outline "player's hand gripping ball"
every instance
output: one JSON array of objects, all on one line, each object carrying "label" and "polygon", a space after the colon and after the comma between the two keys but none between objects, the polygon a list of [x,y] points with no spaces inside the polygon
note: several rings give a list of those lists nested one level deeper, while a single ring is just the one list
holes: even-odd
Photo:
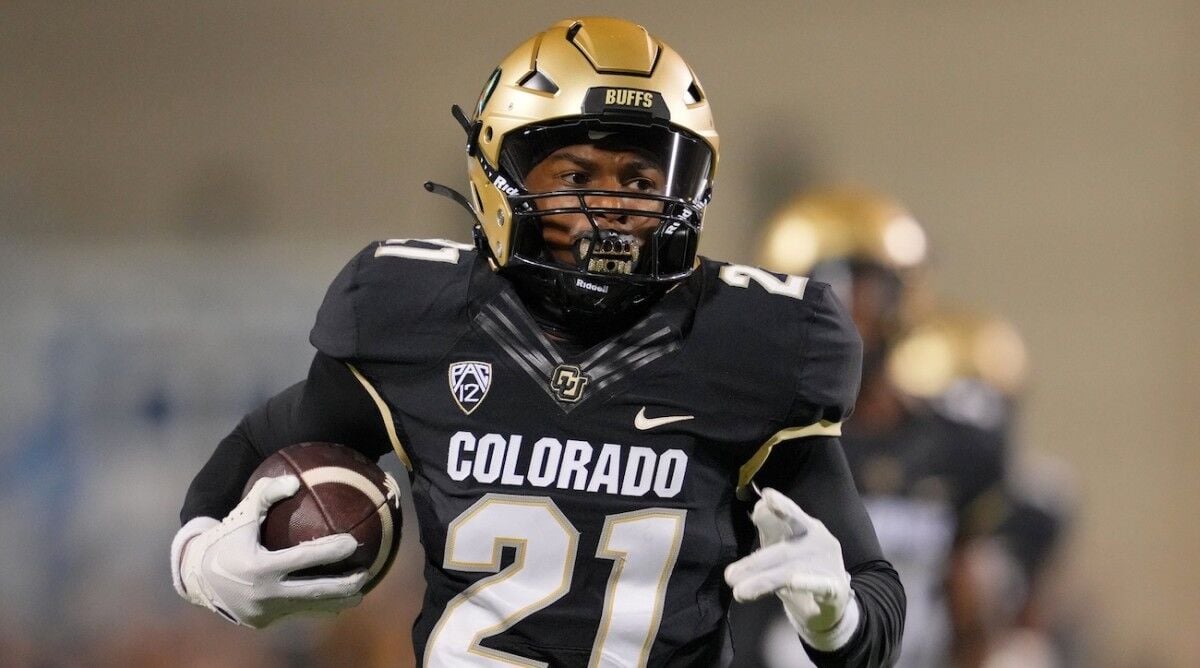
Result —
[{"label": "player's hand gripping ball", "polygon": [[301,481],[296,493],[275,503],[268,509],[260,530],[261,545],[270,551],[280,550],[325,536],[346,533],[351,535],[358,541],[358,548],[348,557],[336,562],[292,572],[291,577],[340,575],[361,570],[367,570],[368,580],[360,592],[367,593],[382,579],[394,560],[401,534],[401,517],[398,486],[394,478],[357,451],[337,444],[315,442],[292,445],[274,453],[261,463],[246,483],[244,494],[261,478],[294,475]]},{"label": "player's hand gripping ball", "polygon": [[203,515],[192,519],[177,531],[171,547],[172,578],[176,591],[189,602],[213,610],[234,623],[261,629],[282,617],[300,613],[333,613],[355,606],[381,578],[393,561],[401,532],[396,481],[356,451],[329,443],[305,443],[286,448],[268,457],[251,476],[242,500],[221,520]]}]

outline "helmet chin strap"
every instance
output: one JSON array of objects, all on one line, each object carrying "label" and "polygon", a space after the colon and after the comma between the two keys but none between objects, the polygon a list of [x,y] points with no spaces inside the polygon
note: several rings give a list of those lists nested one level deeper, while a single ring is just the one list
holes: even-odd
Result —
[{"label": "helmet chin strap", "polygon": [[476,217],[477,213],[464,195],[452,188],[432,181],[427,181],[422,185],[426,191],[448,198],[460,205],[470,213],[473,219]]},{"label": "helmet chin strap", "polygon": [[[592,299],[591,294],[576,286],[579,276],[558,272],[548,274],[531,267],[504,268],[501,273],[514,285],[518,296],[545,332],[561,342],[585,348],[625,330],[644,315],[665,292],[664,286],[632,286],[617,284],[606,285],[610,291],[625,292],[632,289],[644,290],[645,294],[638,296],[611,293]],[[602,304],[603,299],[621,298],[623,305],[621,309],[605,308]]]},{"label": "helmet chin strap", "polygon": [[[467,134],[467,155],[474,155],[477,145],[478,136],[482,123],[470,120],[459,106],[456,104],[451,106],[451,112],[455,119]],[[423,185],[424,189],[428,192],[446,197],[457,203],[469,212],[474,219],[478,214],[465,195],[450,187],[431,181],[426,181]]]}]

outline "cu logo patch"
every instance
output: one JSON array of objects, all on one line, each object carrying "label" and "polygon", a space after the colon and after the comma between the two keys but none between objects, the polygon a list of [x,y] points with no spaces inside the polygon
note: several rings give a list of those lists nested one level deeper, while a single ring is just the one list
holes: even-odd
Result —
[{"label": "cu logo patch", "polygon": [[464,413],[469,415],[483,401],[490,387],[492,376],[491,364],[486,362],[470,361],[452,363],[448,370],[448,376],[451,392],[457,404]]},{"label": "cu logo patch", "polygon": [[589,379],[577,366],[561,364],[555,368],[550,380],[550,385],[556,397],[561,401],[574,403],[579,400]]}]

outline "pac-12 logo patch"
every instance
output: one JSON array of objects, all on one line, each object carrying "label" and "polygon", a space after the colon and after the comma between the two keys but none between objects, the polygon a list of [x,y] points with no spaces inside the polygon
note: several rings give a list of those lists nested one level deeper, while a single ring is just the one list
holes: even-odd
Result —
[{"label": "pac-12 logo patch", "polygon": [[448,370],[448,377],[451,393],[461,410],[468,415],[483,401],[490,387],[492,376],[492,368],[490,362],[464,361],[451,364]]}]

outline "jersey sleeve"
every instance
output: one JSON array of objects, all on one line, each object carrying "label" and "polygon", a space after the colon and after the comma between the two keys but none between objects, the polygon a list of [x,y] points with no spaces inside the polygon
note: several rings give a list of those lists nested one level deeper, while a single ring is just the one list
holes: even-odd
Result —
[{"label": "jersey sleeve", "polygon": [[799,358],[793,370],[795,379],[795,398],[787,426],[791,428],[804,428],[813,425],[836,425],[848,417],[852,411],[858,394],[862,367],[862,343],[849,313],[825,283],[810,283],[804,300],[809,303],[799,334]]},{"label": "jersey sleeve", "polygon": [[317,350],[339,360],[376,361],[405,364],[422,360],[445,351],[453,343],[446,335],[450,322],[466,318],[468,295],[476,255],[467,245],[441,240],[392,240],[371,243],[352,258],[333,280],[318,311],[309,340]]},{"label": "jersey sleeve", "polygon": [[760,419],[758,424],[766,428],[755,435],[753,447],[739,471],[738,487],[744,492],[775,447],[784,442],[794,443],[807,437],[840,435],[842,421],[850,415],[857,397],[862,367],[862,343],[850,316],[827,284],[808,281],[801,293],[781,297],[778,291],[726,291],[732,296],[741,297],[730,307],[726,306],[720,315],[731,323],[759,322],[764,325],[753,330],[753,339],[730,323],[717,340],[737,342],[726,355],[735,361],[726,364],[737,377],[765,378],[769,381],[746,388],[746,395],[754,398],[755,404],[746,408],[746,414]]},{"label": "jersey sleeve", "polygon": [[825,653],[806,646],[809,657],[816,666],[871,666],[890,665],[899,649],[905,621],[906,598],[903,586],[895,570],[883,555],[870,518],[856,489],[839,440],[834,437],[817,437],[775,449],[770,466],[765,468],[756,479],[760,485],[773,488],[787,495],[808,513],[822,522],[840,542],[844,564],[860,606],[860,626],[845,646],[834,652]]},{"label": "jersey sleeve", "polygon": [[193,480],[186,494],[181,514],[182,523],[201,516],[222,518],[240,501],[245,482],[261,462],[271,454],[291,444],[314,441],[335,442],[354,448],[374,461],[396,447],[395,431],[372,398],[347,365],[317,352],[306,380],[281,392],[247,415],[235,429],[219,443],[207,462]]},{"label": "jersey sleeve", "polygon": [[373,243],[355,255],[336,276],[330,285],[318,312],[315,324],[310,334],[310,343],[320,352],[338,359],[352,359],[358,357],[360,326],[358,314],[362,289],[359,273],[361,264],[372,255],[377,244]]}]

